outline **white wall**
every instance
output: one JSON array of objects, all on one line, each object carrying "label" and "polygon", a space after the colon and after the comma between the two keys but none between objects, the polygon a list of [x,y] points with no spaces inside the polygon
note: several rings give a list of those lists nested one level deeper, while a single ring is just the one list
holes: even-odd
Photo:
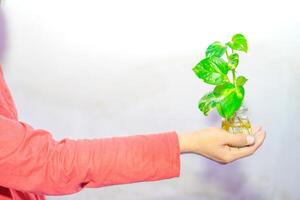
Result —
[{"label": "white wall", "polygon": [[219,165],[199,156],[189,155],[182,156],[181,178],[157,182],[105,187],[97,189],[85,189],[74,195],[47,198],[52,199],[102,199],[125,200],[143,199],[152,200],[165,199],[180,200],[209,199],[300,199],[299,182],[300,176],[298,166],[300,151],[298,147],[300,140],[298,128],[300,103],[299,75],[300,21],[296,1],[202,1],[154,0],[150,1],[134,0],[86,1],[72,0],[6,0],[2,8],[5,19],[7,37],[6,48],[2,57],[6,79],[11,89],[17,105],[20,118],[36,127],[51,131],[57,140],[65,137],[78,138],[89,138],[157,132],[172,130],[182,131],[198,129],[213,125],[219,127],[219,121],[214,112],[206,119],[197,109],[198,99],[211,88],[206,86],[193,74],[191,69],[202,57],[208,44],[216,40],[227,41],[234,33],[241,32],[249,39],[249,53],[241,57],[239,73],[249,78],[246,88],[246,102],[250,110],[249,114],[253,123],[263,125],[267,132],[267,138],[262,148],[253,156],[225,166]]}]

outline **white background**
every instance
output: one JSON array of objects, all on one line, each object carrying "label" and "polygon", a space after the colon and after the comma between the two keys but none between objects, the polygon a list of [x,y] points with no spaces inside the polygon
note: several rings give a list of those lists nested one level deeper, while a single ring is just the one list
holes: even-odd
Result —
[{"label": "white background", "polygon": [[298,170],[300,156],[299,116],[300,104],[298,99],[300,95],[299,83],[300,69],[299,51],[300,47],[300,17],[296,1],[238,1],[154,0],[150,1],[136,0],[85,1],[73,0],[7,0],[2,7],[5,20],[6,46],[2,59],[6,79],[10,87],[18,109],[20,119],[36,127],[50,131],[56,139],[69,138],[92,138],[140,134],[173,130],[186,131],[221,125],[214,111],[206,118],[198,111],[197,102],[202,95],[211,89],[196,77],[191,69],[203,57],[206,47],[216,40],[227,42],[234,33],[242,33],[247,37],[249,45],[249,53],[241,55],[238,73],[246,76],[249,80],[246,85],[246,104],[249,109],[249,115],[253,124],[263,125],[267,132],[266,142],[254,156],[223,166],[196,155],[181,155],[181,178],[153,182],[105,187],[96,189],[85,189],[76,194],[58,197],[48,197],[48,199],[78,199],[145,200],[244,199],[300,199],[299,184],[300,174]]}]

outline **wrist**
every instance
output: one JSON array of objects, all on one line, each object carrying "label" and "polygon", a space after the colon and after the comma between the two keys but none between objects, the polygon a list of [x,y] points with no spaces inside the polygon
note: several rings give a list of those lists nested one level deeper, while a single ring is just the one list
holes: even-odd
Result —
[{"label": "wrist", "polygon": [[192,138],[190,137],[193,136],[189,133],[177,133],[178,139],[179,141],[180,153],[192,153],[193,151],[192,144],[191,146],[191,141],[194,141],[190,139]]}]

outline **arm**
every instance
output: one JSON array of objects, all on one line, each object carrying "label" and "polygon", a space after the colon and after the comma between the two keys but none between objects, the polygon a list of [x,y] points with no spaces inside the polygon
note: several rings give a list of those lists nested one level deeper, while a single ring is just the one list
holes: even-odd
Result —
[{"label": "arm", "polygon": [[67,138],[60,141],[55,141],[50,132],[40,129],[35,129],[26,123],[10,119],[0,116],[0,170],[1,174],[0,185],[15,189],[39,194],[54,195],[59,195],[75,193],[85,187],[94,188],[109,185],[129,183],[144,181],[152,181],[176,177],[180,176],[180,153],[178,137],[175,131],[157,134],[141,135],[96,139],[88,139],[72,140]]}]

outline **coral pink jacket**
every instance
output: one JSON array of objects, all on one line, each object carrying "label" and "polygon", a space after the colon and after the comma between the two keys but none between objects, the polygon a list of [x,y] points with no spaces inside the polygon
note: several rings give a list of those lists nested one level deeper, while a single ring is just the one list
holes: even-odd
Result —
[{"label": "coral pink jacket", "polygon": [[120,137],[89,139],[81,139],[75,140],[67,138],[57,141],[53,138],[51,133],[45,130],[37,129],[26,123],[18,120],[17,112],[9,90],[3,77],[2,67],[0,64],[0,200],[12,199],[17,200],[44,200],[46,195],[64,195],[76,193],[85,188],[94,188],[111,185],[147,181],[152,181],[171,178],[180,176],[180,153],[178,137],[175,131]]}]

